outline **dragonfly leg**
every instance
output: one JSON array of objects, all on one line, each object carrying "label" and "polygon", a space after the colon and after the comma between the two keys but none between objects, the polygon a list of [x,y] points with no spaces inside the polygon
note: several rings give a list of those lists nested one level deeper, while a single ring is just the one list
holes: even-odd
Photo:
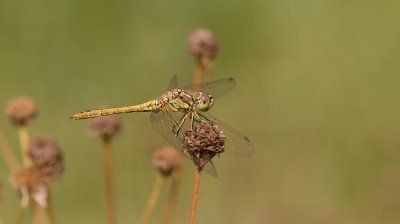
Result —
[{"label": "dragonfly leg", "polygon": [[195,114],[191,113],[191,130],[194,131],[194,115]]},{"label": "dragonfly leg", "polygon": [[173,133],[174,131],[175,137],[178,137],[179,133],[181,130],[183,126],[183,125],[187,118],[187,114],[185,114],[183,118],[182,118],[178,124],[178,126],[174,128]]},{"label": "dragonfly leg", "polygon": [[[195,115],[198,120],[202,123],[206,122],[205,121],[197,112],[194,112]],[[194,116],[193,114],[193,118],[194,120]]]}]

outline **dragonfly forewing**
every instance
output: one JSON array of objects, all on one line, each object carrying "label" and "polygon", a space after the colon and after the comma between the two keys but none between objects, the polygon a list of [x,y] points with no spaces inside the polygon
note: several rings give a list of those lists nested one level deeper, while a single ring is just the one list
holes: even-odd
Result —
[{"label": "dragonfly forewing", "polygon": [[236,83],[234,78],[225,78],[227,79],[223,79],[205,83],[203,83],[199,86],[193,85],[188,85],[183,87],[182,89],[185,89],[197,91],[200,90],[212,95],[214,97],[218,97],[223,95],[230,91],[235,87]]}]

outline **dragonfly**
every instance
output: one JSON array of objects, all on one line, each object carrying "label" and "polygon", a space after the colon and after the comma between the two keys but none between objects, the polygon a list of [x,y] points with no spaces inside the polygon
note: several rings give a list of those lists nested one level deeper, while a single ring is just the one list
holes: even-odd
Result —
[{"label": "dragonfly", "polygon": [[[198,85],[187,85],[181,88],[177,88],[178,84],[177,77],[174,75],[166,92],[156,99],[151,100],[140,104],[130,106],[100,109],[95,109],[77,113],[71,116],[72,119],[77,120],[92,118],[122,113],[141,112],[151,112],[150,120],[155,130],[167,139],[175,148],[183,150],[185,146],[184,140],[185,136],[185,130],[195,131],[197,126],[201,124],[209,124],[216,125],[222,132],[225,138],[224,145],[224,151],[230,154],[242,157],[251,157],[254,151],[250,140],[243,134],[214,117],[209,111],[214,105],[215,98],[223,95],[233,89],[236,83],[233,77],[209,82]],[[215,177],[217,174],[214,164],[211,159],[204,165],[204,170]]]}]

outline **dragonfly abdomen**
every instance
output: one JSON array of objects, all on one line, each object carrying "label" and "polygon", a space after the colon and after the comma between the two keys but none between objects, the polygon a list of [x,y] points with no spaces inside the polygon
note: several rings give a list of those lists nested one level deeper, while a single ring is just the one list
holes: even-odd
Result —
[{"label": "dragonfly abdomen", "polygon": [[78,113],[73,115],[71,118],[75,120],[85,119],[98,117],[101,116],[105,116],[109,115],[122,113],[139,112],[158,111],[159,109],[159,104],[157,100],[153,100],[142,104],[131,106],[122,107],[114,108],[100,109],[96,109]]}]

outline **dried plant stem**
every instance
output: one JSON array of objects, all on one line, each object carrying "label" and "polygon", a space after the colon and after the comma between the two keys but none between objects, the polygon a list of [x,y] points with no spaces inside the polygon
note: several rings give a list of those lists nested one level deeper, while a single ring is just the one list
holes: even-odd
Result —
[{"label": "dried plant stem", "polygon": [[46,210],[48,218],[48,223],[50,224],[54,224],[55,222],[55,218],[53,205],[51,192],[50,189],[49,189],[47,193],[47,206]]},{"label": "dried plant stem", "polygon": [[172,184],[169,193],[166,206],[161,223],[166,224],[171,224],[172,222],[173,216],[176,208],[177,200],[178,195],[181,181],[181,170],[177,170],[173,175]]},{"label": "dried plant stem", "polygon": [[19,165],[14,155],[11,151],[9,146],[4,137],[0,129],[0,152],[4,159],[10,171],[15,171],[17,168],[18,170]]},{"label": "dried plant stem", "polygon": [[195,216],[197,203],[199,190],[200,181],[200,177],[201,171],[202,170],[196,169],[195,173],[194,182],[193,193],[191,209],[189,224],[194,224],[195,220]]},{"label": "dried plant stem", "polygon": [[165,181],[165,177],[162,175],[158,173],[157,172],[155,184],[154,182],[152,191],[148,200],[146,208],[143,214],[140,222],[141,224],[145,224],[149,223],[153,210],[158,200],[160,192]]},{"label": "dried plant stem", "polygon": [[115,189],[113,176],[112,161],[112,149],[111,138],[104,138],[104,167],[105,183],[106,193],[107,203],[108,223],[111,224],[115,224],[116,222],[116,217],[115,196]]},{"label": "dried plant stem", "polygon": [[38,204],[33,200],[31,200],[32,216],[32,223],[35,224],[42,224],[44,223],[43,214],[40,205]]},{"label": "dried plant stem", "polygon": [[24,167],[30,167],[32,164],[32,162],[28,154],[29,139],[29,135],[27,127],[28,126],[22,125],[18,127],[19,138],[21,149],[23,164]]},{"label": "dried plant stem", "polygon": [[197,87],[199,87],[202,81],[204,72],[204,67],[202,62],[202,58],[200,57],[198,57],[197,60],[194,73],[194,85]]},{"label": "dried plant stem", "polygon": [[26,209],[23,206],[19,205],[18,205],[15,212],[14,223],[15,224],[21,224],[22,222],[23,216]]}]

